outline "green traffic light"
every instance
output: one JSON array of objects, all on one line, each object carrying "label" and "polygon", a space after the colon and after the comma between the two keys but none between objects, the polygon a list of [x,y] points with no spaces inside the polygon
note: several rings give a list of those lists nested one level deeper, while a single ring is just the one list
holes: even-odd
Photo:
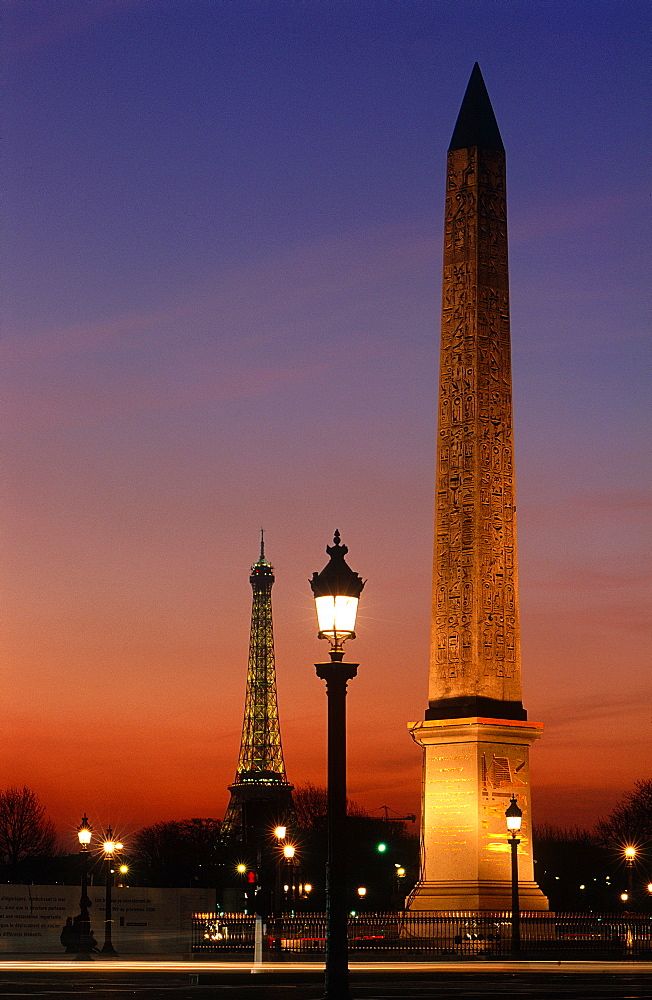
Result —
[{"label": "green traffic light", "polygon": [[387,850],[387,844],[382,842],[377,845],[377,848],[378,852],[383,853]]}]

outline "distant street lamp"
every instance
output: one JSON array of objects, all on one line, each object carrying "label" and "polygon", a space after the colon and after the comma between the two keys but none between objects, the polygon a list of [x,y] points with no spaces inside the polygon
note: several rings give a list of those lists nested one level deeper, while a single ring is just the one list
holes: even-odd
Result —
[{"label": "distant street lamp", "polygon": [[516,836],[520,830],[522,821],[522,811],[517,804],[516,798],[512,794],[510,804],[505,813],[508,830],[511,834],[510,844],[511,852],[512,911],[512,926],[511,947],[513,955],[518,955],[520,951],[520,917],[518,871],[518,860],[517,849],[521,839]]},{"label": "distant street lamp", "polygon": [[[280,918],[282,914],[283,906],[282,875],[283,859],[283,843],[286,839],[287,829],[285,825],[278,825],[274,830],[274,835],[277,840],[276,873],[276,879],[274,908],[276,917]],[[276,937],[277,949],[280,949],[280,930]]]},{"label": "distant street lamp", "polygon": [[637,853],[636,846],[629,845],[624,848],[623,853],[628,873],[628,900],[633,901],[633,868]]},{"label": "distant street lamp", "polygon": [[103,845],[103,849],[106,862],[105,918],[105,937],[102,949],[103,954],[117,955],[112,943],[112,899],[113,871],[112,867],[115,851],[124,845],[116,843],[113,839],[113,833],[110,825],[106,831],[106,837]]},{"label": "distant street lamp", "polygon": [[340,533],[336,530],[333,545],[325,548],[331,560],[320,573],[314,573],[310,583],[316,606],[320,638],[327,638],[331,645],[329,662],[316,664],[317,676],[325,680],[328,706],[328,795],[327,810],[328,856],[326,874],[327,913],[326,919],[325,996],[328,1000],[346,1000],[349,996],[347,891],[346,886],[346,697],[347,681],[356,676],[358,664],[343,664],[343,642],[355,637],[355,624],[358,601],[365,583],[346,563],[347,546],[340,544]]},{"label": "distant street lamp", "polygon": [[294,859],[296,851],[294,846],[290,844],[285,844],[283,848],[283,856],[288,879],[287,894],[287,902],[291,912],[293,908],[294,896]]},{"label": "distant street lamp", "polygon": [[77,830],[81,856],[81,882],[80,913],[76,921],[78,927],[74,944],[78,958],[90,960],[95,943],[92,935],[89,909],[91,902],[88,896],[88,862],[89,854],[88,850],[92,837],[92,828],[85,813]]},{"label": "distant street lamp", "polygon": [[273,905],[274,915],[274,932],[272,938],[272,948],[280,955],[282,944],[282,921],[284,896],[283,885],[283,875],[284,853],[283,846],[287,833],[286,825],[278,824],[273,832],[277,842],[276,863],[276,875]]}]

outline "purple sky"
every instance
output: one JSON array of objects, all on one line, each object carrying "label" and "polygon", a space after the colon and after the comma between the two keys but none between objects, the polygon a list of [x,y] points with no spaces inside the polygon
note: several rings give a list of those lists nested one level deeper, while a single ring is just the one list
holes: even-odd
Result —
[{"label": "purple sky", "polygon": [[350,794],[369,808],[418,809],[420,757],[405,728],[426,709],[443,198],[446,151],[473,62],[480,61],[507,152],[524,698],[530,717],[547,730],[532,752],[534,819],[589,826],[650,770],[649,588],[646,360],[648,187],[643,140],[647,4],[628,3],[281,0],[4,0],[4,240],[2,434],[3,785],[27,783],[64,828],[82,815],[131,829],[156,819],[222,814],[236,766],[244,700],[251,594],[248,579],[262,525],[278,579],[273,592],[281,723],[288,776],[295,784],[325,781],[325,695],[311,665],[327,651],[318,641],[308,577],[326,563],[325,546],[338,526],[354,569],[367,579],[352,656],[362,665],[350,689]]}]

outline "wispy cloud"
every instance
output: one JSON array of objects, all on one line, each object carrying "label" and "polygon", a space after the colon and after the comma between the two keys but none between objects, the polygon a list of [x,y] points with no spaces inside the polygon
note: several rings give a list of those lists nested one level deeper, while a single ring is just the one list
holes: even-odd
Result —
[{"label": "wispy cloud", "polygon": [[652,497],[648,490],[640,488],[578,492],[567,494],[556,493],[553,499],[544,503],[534,499],[521,500],[519,506],[520,516],[535,519],[539,526],[562,520],[566,524],[584,523],[588,520],[594,520],[607,518],[628,519],[640,516],[649,516],[652,511]]},{"label": "wispy cloud", "polygon": [[604,226],[614,219],[621,219],[639,210],[647,210],[648,195],[642,188],[640,192],[634,191],[597,195],[593,193],[585,198],[576,198],[543,204],[539,202],[531,208],[521,206],[520,211],[514,214],[510,223],[510,241],[514,246],[531,242],[540,243],[542,239],[570,234],[580,234],[596,226]]},{"label": "wispy cloud", "polygon": [[[384,354],[406,349],[401,334],[406,321],[393,290],[406,274],[432,267],[432,241],[427,233],[407,225],[379,233],[376,228],[328,242],[309,244],[279,257],[247,262],[192,286],[163,306],[53,329],[7,336],[1,353],[8,376],[5,408],[9,420],[32,418],[45,410],[59,420],[85,413],[93,420],[97,415],[192,407],[227,399],[244,398],[291,383],[310,382],[334,365],[338,345],[346,344],[347,365],[379,364]],[[433,305],[424,297],[423,309]],[[412,308],[421,309],[416,296]]]},{"label": "wispy cloud", "polygon": [[[192,284],[166,304],[152,309],[136,309],[116,316],[66,326],[6,335],[3,349],[4,363],[13,365],[95,353],[117,346],[127,351],[158,338],[176,340],[181,350],[191,339],[195,349],[199,332],[212,343],[250,347],[287,337],[307,341],[309,333],[322,329],[334,334],[359,329],[361,318],[396,311],[391,290],[407,279],[417,288],[424,273],[429,274],[435,255],[432,233],[419,224],[388,227],[370,227],[336,239],[295,246],[283,254],[227,267],[202,282]],[[422,303],[432,309],[438,297],[430,280],[422,293]],[[377,330],[376,347],[386,327]],[[406,303],[401,303],[399,316],[406,313]]]},{"label": "wispy cloud", "polygon": [[[633,720],[637,719],[649,727],[652,720],[652,702],[648,691],[634,690],[625,694],[615,694],[607,698],[603,697],[592,699],[588,693],[579,704],[575,696],[571,698],[558,698],[549,702],[546,709],[546,716],[550,721],[546,723],[546,731],[553,732],[566,731],[581,724],[594,723],[603,725],[610,720],[620,727],[624,718],[628,718],[631,732]],[[626,735],[626,727],[622,734]]]},{"label": "wispy cloud", "polygon": [[3,55],[6,60],[16,59],[59,44],[68,39],[80,35],[99,21],[113,18],[125,7],[136,6],[141,0],[80,0],[64,3],[59,0],[3,0]]}]

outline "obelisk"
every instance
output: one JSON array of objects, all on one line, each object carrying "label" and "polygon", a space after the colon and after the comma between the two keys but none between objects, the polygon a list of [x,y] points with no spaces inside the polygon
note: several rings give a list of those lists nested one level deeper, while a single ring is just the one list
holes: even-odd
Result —
[{"label": "obelisk", "polygon": [[424,722],[409,725],[411,734],[424,751],[422,819],[423,865],[420,880],[408,904],[415,910],[507,910],[511,908],[510,852],[504,814],[513,793],[523,813],[519,859],[520,906],[523,910],[547,908],[547,901],[533,879],[529,769],[529,746],[541,733],[541,728],[528,722],[522,703],[518,603],[511,385],[505,166],[504,146],[478,64],[474,66],[448,150],[446,193],[436,482],[436,498],[429,703]]}]

